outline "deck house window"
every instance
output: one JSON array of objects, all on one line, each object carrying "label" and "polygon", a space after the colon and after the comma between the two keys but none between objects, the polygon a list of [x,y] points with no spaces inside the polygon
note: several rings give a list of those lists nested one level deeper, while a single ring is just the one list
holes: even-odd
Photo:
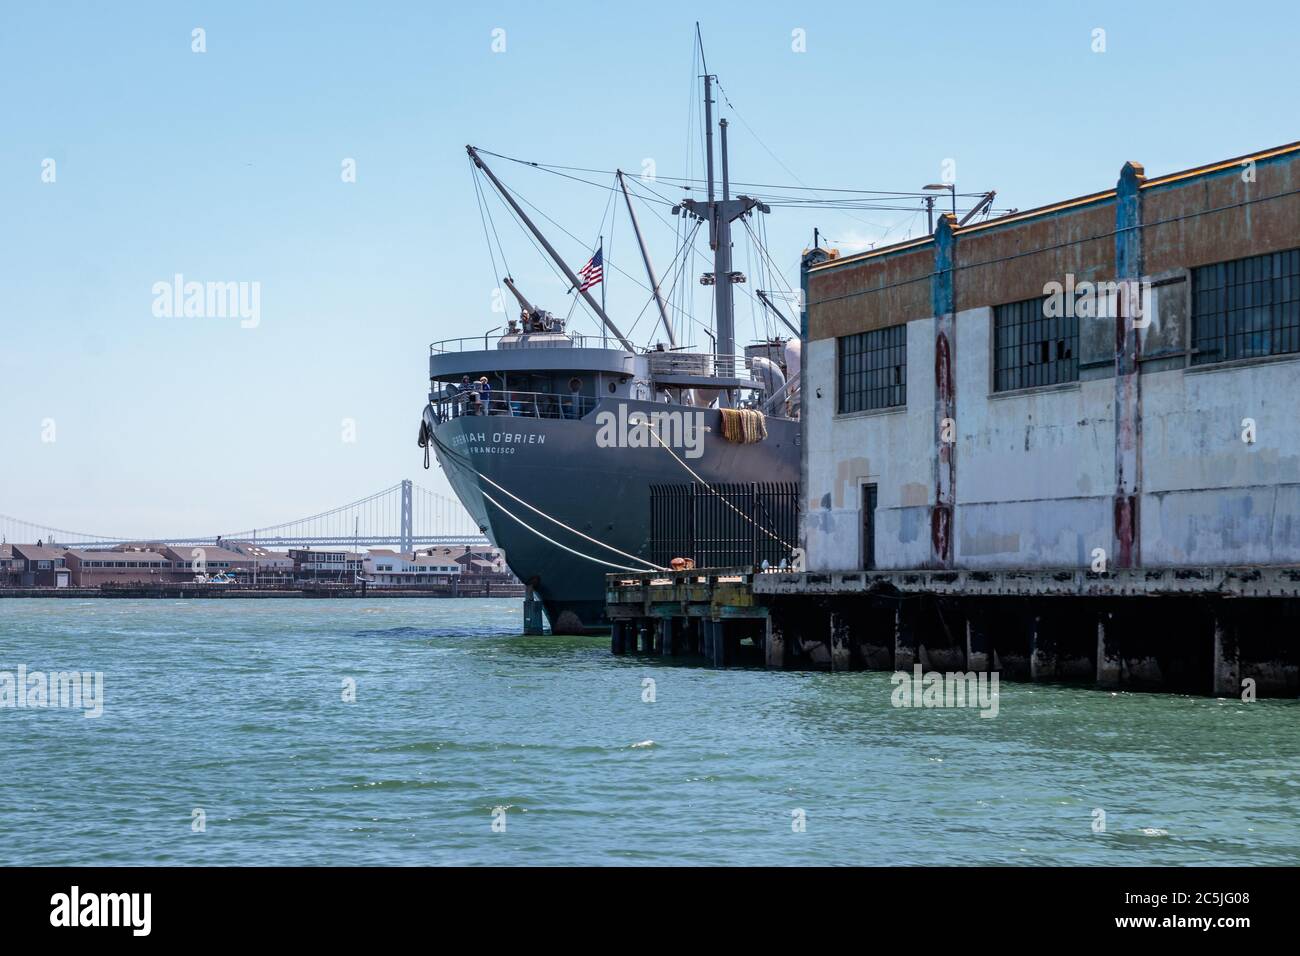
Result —
[{"label": "deck house window", "polygon": [[837,341],[837,365],[838,413],[847,413],[906,405],[906,325],[897,325],[882,329],[840,337]]},{"label": "deck house window", "polygon": [[1300,352],[1300,249],[1251,257],[1194,268],[1192,274],[1194,365]]},{"label": "deck house window", "polygon": [[1067,314],[1055,315],[1046,307],[1048,298],[1040,297],[1019,302],[996,306],[994,310],[994,391],[1008,391],[1025,388],[1078,381],[1078,318],[1074,309],[1055,310]]}]

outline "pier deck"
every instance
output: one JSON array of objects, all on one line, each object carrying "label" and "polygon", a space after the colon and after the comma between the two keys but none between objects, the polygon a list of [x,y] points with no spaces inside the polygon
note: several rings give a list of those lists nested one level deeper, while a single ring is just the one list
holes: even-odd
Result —
[{"label": "pier deck", "polygon": [[1136,568],[1097,572],[1077,569],[1007,570],[918,570],[823,572],[765,572],[752,577],[756,595],[860,595],[875,592],[910,592],[969,597],[1009,596],[1106,597],[1209,595],[1229,597],[1300,597],[1300,567],[1224,567],[1220,568]]},{"label": "pier deck", "polygon": [[713,666],[745,664],[774,668],[801,667],[837,670],[925,670],[997,671],[1009,679],[1080,682],[1108,688],[1163,689],[1233,697],[1246,692],[1296,697],[1300,692],[1300,567],[1126,569],[1100,573],[1073,569],[975,571],[904,570],[816,573],[731,568],[607,575],[606,595],[613,653],[700,657]]}]

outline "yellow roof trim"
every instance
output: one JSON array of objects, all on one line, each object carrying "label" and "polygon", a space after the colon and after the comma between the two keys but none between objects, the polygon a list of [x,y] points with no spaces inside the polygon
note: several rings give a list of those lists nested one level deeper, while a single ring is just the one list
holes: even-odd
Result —
[{"label": "yellow roof trim", "polygon": [[932,236],[925,236],[916,239],[912,239],[875,249],[868,250],[820,263],[810,268],[809,273],[823,270],[848,263],[867,259],[886,254],[892,254],[923,246],[934,241]]},{"label": "yellow roof trim", "polygon": [[1293,143],[1238,157],[1146,180],[1140,187],[1144,189],[1202,175],[1206,175],[1246,163],[1269,159],[1292,152],[1300,152],[1300,142]]},{"label": "yellow roof trim", "polygon": [[[1214,173],[1250,162],[1256,162],[1295,152],[1300,152],[1300,141],[1145,180],[1139,186],[1145,189]],[[1116,189],[1102,191],[958,228],[954,234],[961,235],[1021,222],[1078,207],[1112,199],[1116,196]],[[918,248],[933,241],[933,236],[927,236],[831,260],[814,266],[808,271],[816,272]]]}]

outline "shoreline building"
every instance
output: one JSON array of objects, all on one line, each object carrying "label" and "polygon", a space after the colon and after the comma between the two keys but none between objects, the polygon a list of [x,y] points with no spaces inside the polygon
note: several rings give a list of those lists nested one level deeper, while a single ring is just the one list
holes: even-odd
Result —
[{"label": "shoreline building", "polygon": [[1162,687],[1222,695],[1300,693],[1300,650],[1293,637],[1300,610],[1300,424],[1293,411],[1300,384],[1300,142],[1155,178],[1133,161],[1124,165],[1115,188],[972,225],[944,215],[933,235],[843,258],[819,249],[805,253],[804,421],[800,536],[803,570],[754,575],[753,595],[771,606],[762,643],[768,664],[779,667],[794,652],[825,667],[997,669],[1010,678],[1086,681],[1105,687]]},{"label": "shoreline building", "polygon": [[860,569],[1161,568],[1300,565],[1300,425],[1292,406],[1300,387],[1300,144],[1295,144],[1148,180],[1140,164],[1126,163],[1114,189],[964,227],[945,215],[934,236],[815,264],[807,272],[805,495],[802,534],[808,572]]},{"label": "shoreline building", "polygon": [[401,587],[414,588],[435,585],[449,585],[461,574],[461,565],[449,557],[440,557],[418,552],[413,555],[406,555],[390,549],[371,549],[363,562],[370,585],[377,587]]},{"label": "shoreline building", "polygon": [[358,573],[364,571],[365,555],[348,549],[323,547],[319,548],[290,548],[287,555],[293,563],[293,575],[299,582],[314,582],[319,581],[351,584],[356,583]]},{"label": "shoreline building", "polygon": [[64,588],[69,586],[71,577],[64,560],[65,548],[55,545],[38,544],[14,544],[10,546],[11,552],[10,562],[12,575],[21,587],[45,587]]},{"label": "shoreline building", "polygon": [[21,582],[21,570],[22,559],[14,555],[14,546],[8,543],[2,543],[0,547],[0,587],[18,586]]},{"label": "shoreline building", "polygon": [[255,579],[260,583],[268,585],[293,583],[294,562],[287,551],[277,551],[249,542],[229,542],[231,548],[249,559],[250,567],[238,570],[242,580],[250,582]]},{"label": "shoreline building", "polygon": [[222,546],[205,544],[200,546],[162,546],[157,549],[172,561],[175,568],[187,575],[187,580],[192,580],[195,575],[225,573],[251,576],[255,558]]},{"label": "shoreline building", "polygon": [[165,583],[174,583],[187,578],[183,571],[178,571],[171,556],[153,548],[132,547],[108,549],[68,549],[64,554],[74,587],[98,587],[104,585],[155,585]]}]

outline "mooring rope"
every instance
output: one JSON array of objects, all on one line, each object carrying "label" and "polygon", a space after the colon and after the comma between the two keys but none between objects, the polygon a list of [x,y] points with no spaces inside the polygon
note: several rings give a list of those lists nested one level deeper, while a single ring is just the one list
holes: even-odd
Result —
[{"label": "mooring rope", "polygon": [[[431,433],[430,438],[445,454],[456,459],[477,476],[511,498],[560,527],[581,538],[631,560],[647,565],[642,569],[624,567],[578,552],[559,544],[530,526],[514,515],[480,489],[480,493],[510,517],[543,539],[588,560],[618,569],[642,573],[646,570],[664,571],[668,569],[621,550],[589,536],[540,510],[491,479],[473,466],[467,457],[454,451],[435,435]],[[736,507],[699,475],[663,441],[648,418],[645,422],[647,430],[655,439],[692,477],[733,511],[787,550],[794,552],[795,547]]]},{"label": "mooring rope", "polygon": [[[668,570],[636,555],[630,554],[586,534],[547,514],[494,481],[473,466],[468,458],[452,450],[434,435],[432,439],[444,453],[461,461],[463,465],[481,479],[527,508],[573,534],[596,545],[607,549],[623,557],[648,565],[645,569],[628,568],[604,562],[599,559],[573,552],[590,560],[623,570],[628,570],[640,572],[647,570],[663,571]],[[527,528],[550,542],[551,540],[525,523],[519,522]],[[509,516],[519,520],[489,496],[488,500],[492,501]],[[488,494],[480,489],[486,498]]]},{"label": "mooring rope", "polygon": [[645,422],[647,429],[660,445],[666,450],[701,484],[708,490],[719,498],[728,507],[757,528],[787,549],[793,552],[796,548],[737,508],[685,463],[658,434],[648,417]]},{"label": "mooring rope", "polygon": [[599,558],[584,554],[558,542],[529,525],[520,518],[509,511],[486,492],[480,488],[479,493],[487,500],[498,507],[505,515],[515,521],[534,534],[551,544],[584,559],[607,567],[639,574],[644,573],[645,569],[635,568],[617,565]]}]

